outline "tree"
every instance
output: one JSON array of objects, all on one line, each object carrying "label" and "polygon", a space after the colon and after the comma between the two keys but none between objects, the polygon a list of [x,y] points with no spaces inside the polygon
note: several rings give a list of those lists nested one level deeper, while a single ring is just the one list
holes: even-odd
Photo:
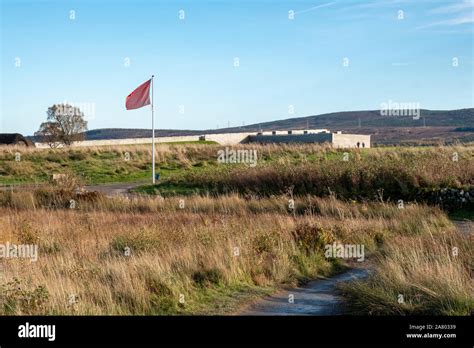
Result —
[{"label": "tree", "polygon": [[55,148],[56,147],[60,144],[59,139],[60,130],[58,126],[58,123],[54,122],[42,122],[38,131],[34,133],[35,136],[39,138],[41,142],[47,143],[51,148]]},{"label": "tree", "polygon": [[57,147],[60,143],[68,146],[76,141],[80,141],[84,139],[84,133],[87,129],[87,121],[84,120],[84,115],[77,106],[75,107],[68,104],[56,104],[48,108],[47,113],[47,122],[42,122],[38,131],[34,134],[50,145],[50,147]]}]

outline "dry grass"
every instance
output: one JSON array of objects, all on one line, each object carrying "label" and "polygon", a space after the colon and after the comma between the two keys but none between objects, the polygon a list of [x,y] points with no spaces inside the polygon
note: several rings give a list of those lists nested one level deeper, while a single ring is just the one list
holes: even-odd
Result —
[{"label": "dry grass", "polygon": [[[221,165],[217,164],[217,151],[225,147],[218,145],[201,145],[197,144],[175,145],[162,144],[156,147],[157,166],[161,172],[171,171],[175,174],[185,174],[185,182],[203,187],[217,187],[221,190],[233,190],[241,192],[248,190],[261,194],[280,193],[293,184],[296,193],[327,193],[328,187],[341,193],[360,194],[372,195],[377,189],[385,189],[387,194],[393,194],[398,190],[403,193],[415,188],[449,186],[456,187],[474,185],[471,174],[474,170],[474,146],[449,146],[410,148],[335,149],[323,144],[272,144],[264,145],[252,144],[231,146],[235,149],[247,149],[256,150],[258,158],[257,168]],[[50,149],[0,147],[0,183],[31,182],[44,182],[49,180],[53,173],[71,173],[83,177],[86,182],[125,181],[149,178],[151,150],[149,145]],[[349,161],[343,162],[343,152],[349,152]],[[15,152],[21,153],[21,161],[15,161]],[[183,171],[190,168],[203,170],[191,171]],[[457,161],[453,161],[453,154],[457,154]]]},{"label": "dry grass", "polygon": [[425,190],[438,189],[442,187],[461,188],[468,189],[474,186],[474,152],[472,148],[459,146],[420,149],[402,148],[392,151],[385,149],[370,149],[366,152],[351,151],[349,161],[343,161],[343,150],[322,150],[309,157],[308,153],[295,151],[278,157],[270,148],[263,149],[263,157],[266,161],[254,167],[237,167],[220,170],[212,168],[198,172],[188,172],[170,179],[168,184],[200,188],[219,193],[234,192],[262,195],[281,194],[291,188],[295,194],[311,194],[321,196],[327,195],[332,192],[343,198],[358,198],[373,199],[380,195],[391,200],[406,199],[412,200]]},{"label": "dry grass", "polygon": [[[234,196],[211,197],[141,198],[135,200],[99,198],[79,201],[75,209],[45,208],[35,198],[36,192],[10,193],[0,209],[0,242],[39,244],[39,258],[37,262],[18,259],[2,259],[0,310],[3,314],[170,314],[229,313],[249,297],[267,293],[284,284],[292,284],[322,275],[329,275],[341,268],[340,262],[324,258],[322,245],[335,241],[365,245],[366,251],[374,255],[380,250],[386,248],[397,238],[419,238],[429,231],[434,236],[454,229],[441,210],[414,204],[400,210],[394,205],[379,203],[354,204],[341,202],[332,198],[296,197],[296,212],[289,211],[286,196],[255,200]],[[185,207],[180,209],[179,199],[184,199]],[[428,268],[431,259],[426,259]]]},{"label": "dry grass", "polygon": [[464,236],[456,232],[448,232],[440,234],[429,234],[415,237],[409,236],[400,237],[388,244],[383,253],[377,260],[374,274],[369,279],[348,284],[343,287],[351,309],[358,314],[389,315],[471,315],[474,310],[474,289],[471,274],[473,268],[472,257],[472,237]]},{"label": "dry grass", "polygon": [[[404,210],[387,202],[380,194],[400,196],[420,188],[473,185],[473,147],[464,146],[450,147],[352,150],[350,163],[342,162],[342,151],[319,145],[239,145],[239,147],[257,149],[260,164],[255,168],[216,165],[216,152],[222,147],[213,145],[157,146],[158,165],[181,169],[201,165],[205,168],[174,179],[201,186],[218,186],[218,192],[245,192],[243,196],[231,194],[216,196],[107,198],[95,193],[75,193],[75,182],[23,191],[0,191],[0,243],[39,244],[38,262],[19,259],[0,259],[0,314],[174,314],[231,313],[246,299],[273,291],[283,284],[293,284],[340,270],[343,263],[324,258],[323,245],[335,241],[348,244],[363,244],[374,264],[374,275],[367,281],[353,284],[345,289],[350,307],[358,313],[381,314],[468,314],[473,311],[471,269],[472,241],[458,234],[444,213],[437,208],[405,203]],[[148,172],[150,146],[107,147],[46,150],[20,148],[22,162],[13,161],[16,148],[0,148],[0,175],[6,174],[13,180],[46,179],[60,168],[76,174],[84,171],[100,179]],[[338,200],[333,197],[319,198],[313,194],[325,195],[333,191],[340,197],[377,195],[378,201],[358,203]],[[288,198],[295,194],[295,210],[288,209]],[[133,160],[126,163],[118,161],[127,151]],[[459,256],[452,257],[453,246],[459,247]],[[404,296],[405,303],[397,303],[399,293]],[[452,161],[453,152],[458,153],[459,161]],[[281,194],[292,187],[290,195]]]}]

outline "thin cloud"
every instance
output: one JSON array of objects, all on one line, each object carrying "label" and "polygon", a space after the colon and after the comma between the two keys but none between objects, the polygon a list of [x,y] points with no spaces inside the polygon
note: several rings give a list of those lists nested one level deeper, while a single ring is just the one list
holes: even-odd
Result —
[{"label": "thin cloud", "polygon": [[[376,0],[372,1],[351,5],[346,7],[345,9],[355,9],[359,8],[366,9],[374,9],[393,6],[395,5],[399,5],[413,3],[413,0]],[[422,2],[422,0],[419,1]]]},{"label": "thin cloud", "polygon": [[[422,29],[441,26],[447,27],[451,27],[456,26],[467,24],[474,23],[474,0],[463,0],[453,4],[432,9],[427,13],[434,15],[439,15],[446,18],[428,24],[417,27],[416,29]],[[448,18],[442,15],[449,15],[451,14],[455,14],[458,16],[454,18]]]},{"label": "thin cloud", "polygon": [[431,14],[445,14],[454,13],[470,9],[474,9],[474,0],[464,0],[464,1],[454,4],[446,6],[436,8],[428,12]]},{"label": "thin cloud", "polygon": [[456,26],[465,24],[474,23],[474,13],[471,13],[464,16],[456,18],[440,21],[421,26],[420,26],[415,29],[422,29],[431,27],[442,26]]},{"label": "thin cloud", "polygon": [[330,6],[336,4],[336,1],[335,1],[327,3],[318,5],[304,10],[296,11],[293,13],[298,14],[309,12],[320,8],[321,8]]}]

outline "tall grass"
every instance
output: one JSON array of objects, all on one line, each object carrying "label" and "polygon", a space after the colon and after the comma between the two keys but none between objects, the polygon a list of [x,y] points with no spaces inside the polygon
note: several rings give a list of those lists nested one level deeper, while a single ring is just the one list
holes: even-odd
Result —
[{"label": "tall grass", "polygon": [[[291,188],[294,194],[312,194],[321,196],[333,193],[340,197],[373,199],[378,197],[394,199],[414,199],[425,190],[444,187],[461,188],[472,188],[474,184],[474,152],[469,148],[446,148],[418,150],[401,149],[393,152],[381,150],[365,153],[364,157],[358,152],[351,153],[352,159],[343,161],[343,152],[333,153],[329,160],[326,155],[309,160],[304,157],[297,160],[291,157],[281,157],[277,160],[265,162],[253,168],[244,166],[213,168],[198,172],[190,172],[169,179],[163,186],[170,185],[175,187],[180,185],[192,188],[204,188],[213,193],[235,192],[260,195],[282,194]],[[453,153],[457,153],[456,161],[453,161]]]},{"label": "tall grass", "polygon": [[[284,284],[291,285],[320,276],[328,276],[344,267],[341,260],[324,258],[323,245],[333,242],[364,244],[367,253],[375,257],[380,250],[387,250],[399,238],[418,238],[430,232],[433,236],[453,231],[453,227],[441,210],[420,205],[408,205],[403,210],[392,204],[378,203],[355,204],[341,202],[333,198],[296,197],[296,211],[288,210],[288,197],[279,197],[251,200],[236,195],[213,197],[139,198],[135,200],[105,198],[100,196],[78,202],[74,209],[52,206],[46,201],[36,201],[36,192],[9,192],[0,209],[0,243],[34,243],[39,245],[40,254],[37,262],[20,259],[0,259],[3,271],[0,275],[0,313],[7,314],[194,314],[231,313],[249,298],[269,293]],[[446,280],[433,279],[436,284]],[[431,261],[425,257],[428,266]]]},{"label": "tall grass", "polygon": [[455,232],[449,232],[441,234],[428,234],[414,238],[410,236],[403,236],[391,241],[386,247],[383,254],[377,258],[374,274],[365,280],[347,284],[343,287],[350,309],[357,314],[388,315],[471,315],[474,310],[474,288],[471,277],[472,263],[472,239]]},{"label": "tall grass", "polygon": [[[168,185],[203,189],[200,196],[144,196],[107,198],[98,193],[75,190],[78,183],[73,180],[24,190],[0,190],[0,243],[38,244],[40,253],[38,261],[0,258],[0,314],[178,314],[231,313],[249,298],[269,293],[283,285],[292,285],[320,276],[328,276],[344,268],[345,263],[339,259],[325,259],[323,247],[326,243],[364,244],[373,272],[367,281],[355,283],[344,288],[349,308],[357,313],[378,314],[469,314],[473,311],[472,284],[470,277],[472,242],[458,233],[441,209],[416,203],[406,204],[401,209],[392,201],[413,197],[421,190],[443,187],[473,187],[473,148],[468,146],[425,148],[338,150],[322,145],[243,145],[238,148],[257,149],[259,161],[256,168],[217,164],[217,151],[222,146],[193,144],[184,146],[160,145],[156,149],[160,172],[169,174],[157,189],[160,194]],[[150,173],[150,146],[124,146],[49,150],[21,149],[21,162],[14,161],[15,148],[0,148],[0,183],[49,181],[53,172],[68,173],[90,182],[139,179]],[[350,154],[348,163],[342,160],[345,151]],[[295,202],[294,209],[288,204],[291,197]],[[130,161],[123,160],[126,152],[130,154]],[[453,255],[453,247],[458,248],[458,256]],[[399,295],[403,295],[403,303],[398,302]]]},{"label": "tall grass", "polygon": [[[446,186],[457,187],[473,185],[472,173],[474,169],[474,146],[449,146],[409,148],[335,149],[323,144],[273,144],[264,145],[252,144],[232,146],[232,149],[247,149],[256,150],[259,162],[254,169],[243,166],[223,165],[217,162],[217,152],[224,146],[191,144],[181,145],[168,145],[162,144],[156,147],[157,170],[171,183],[215,189],[220,192],[239,191],[250,191],[261,194],[284,192],[289,186],[294,186],[295,193],[328,193],[328,188],[342,195],[373,195],[382,188],[386,195],[405,194],[411,194],[414,189]],[[71,173],[82,178],[87,183],[122,181],[136,181],[149,177],[151,170],[151,148],[145,145],[126,146],[50,149],[0,147],[0,184],[24,182],[47,182],[54,173]],[[19,151],[22,160],[16,161],[15,155]],[[345,151],[348,155],[348,161],[343,161]]]}]

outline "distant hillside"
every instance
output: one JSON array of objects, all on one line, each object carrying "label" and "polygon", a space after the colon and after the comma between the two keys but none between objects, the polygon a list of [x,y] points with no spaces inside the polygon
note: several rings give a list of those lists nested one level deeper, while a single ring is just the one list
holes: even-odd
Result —
[{"label": "distant hillside", "polygon": [[[474,108],[442,111],[438,110],[421,110],[419,119],[415,120],[408,116],[381,116],[379,110],[367,111],[353,111],[339,112],[280,120],[244,126],[208,130],[177,130],[163,129],[155,130],[155,136],[194,135],[220,133],[249,132],[256,132],[261,129],[265,131],[278,130],[327,128],[333,131],[340,130],[347,132],[373,135],[372,139],[374,143],[392,143],[429,142],[474,141]],[[86,139],[90,140],[136,138],[151,137],[151,129],[126,129],[108,128],[86,131]]]},{"label": "distant hillside", "polygon": [[[474,125],[474,108],[466,109],[443,111],[420,110],[420,118],[414,121],[413,117],[403,116],[381,116],[379,110],[369,111],[354,111],[340,112],[311,116],[274,121],[260,124],[262,128],[281,129],[286,129],[290,127],[304,129],[308,123],[310,128],[327,128],[331,129],[342,128],[354,128],[359,127],[359,119],[361,127],[423,127],[425,121],[425,126],[436,127],[465,127]],[[250,127],[254,127],[257,125],[251,125]]]}]

